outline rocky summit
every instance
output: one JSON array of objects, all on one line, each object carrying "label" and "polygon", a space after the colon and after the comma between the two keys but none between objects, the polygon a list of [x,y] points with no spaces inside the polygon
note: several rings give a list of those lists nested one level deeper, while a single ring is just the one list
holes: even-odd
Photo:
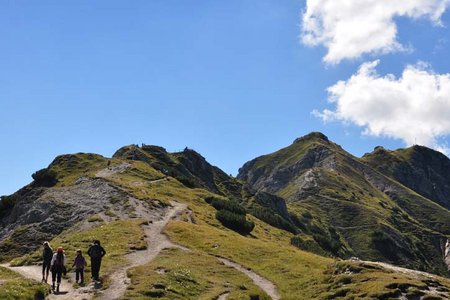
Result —
[{"label": "rocky summit", "polygon": [[[379,147],[359,158],[350,154],[321,133],[314,132],[297,139],[290,145],[273,153],[256,158],[244,164],[235,178],[212,165],[200,154],[189,148],[172,153],[160,146],[146,145],[130,145],[121,148],[110,158],[94,154],[79,153],[59,156],[47,167],[33,174],[33,182],[11,195],[2,196],[0,203],[0,299],[9,299],[202,299],[450,299],[450,272],[450,161],[445,155],[422,146],[414,146],[406,149],[390,150]],[[76,248],[86,251],[93,239],[100,239],[107,253],[102,264],[101,281],[83,285],[73,283],[74,275],[70,269],[64,295],[52,295],[47,284],[40,283],[41,243],[48,240],[53,248],[63,246],[69,262],[73,261]]]}]

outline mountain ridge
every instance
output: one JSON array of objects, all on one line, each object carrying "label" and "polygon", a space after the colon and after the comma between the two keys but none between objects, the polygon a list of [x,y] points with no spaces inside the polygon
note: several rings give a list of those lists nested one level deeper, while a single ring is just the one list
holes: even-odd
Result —
[{"label": "mountain ridge", "polygon": [[[211,164],[200,154],[191,149],[171,153],[162,147],[149,145],[129,145],[118,149],[112,158],[86,153],[59,155],[48,167],[33,174],[34,181],[14,194],[2,197],[0,204],[0,249],[3,261],[13,260],[14,264],[31,264],[39,261],[38,246],[43,239],[66,244],[69,250],[87,246],[83,233],[105,239],[105,246],[117,249],[113,256],[105,261],[105,272],[113,277],[116,267],[125,268],[123,257],[146,248],[143,228],[163,217],[175,202],[185,209],[166,224],[165,233],[173,242],[187,249],[180,252],[163,251],[155,260],[129,270],[132,289],[125,291],[125,297],[136,298],[155,293],[164,299],[202,299],[208,295],[227,295],[233,299],[239,292],[245,300],[254,293],[267,300],[265,293],[250,285],[246,291],[234,285],[236,274],[217,280],[233,282],[227,290],[215,285],[213,294],[207,293],[205,274],[212,274],[208,267],[214,265],[209,256],[223,258],[253,270],[276,285],[282,299],[332,299],[342,295],[375,299],[396,295],[402,297],[442,296],[446,289],[450,292],[450,280],[435,276],[443,292],[430,292],[430,274],[415,280],[386,265],[372,265],[365,261],[378,261],[449,277],[448,266],[450,259],[450,212],[435,199],[426,198],[423,191],[397,181],[393,173],[386,172],[376,164],[377,157],[369,154],[361,158],[355,157],[320,133],[314,132],[297,139],[290,145],[271,154],[264,155],[244,164],[236,179]],[[176,285],[185,267],[197,276],[188,280],[190,288],[178,286],[178,295],[167,286]],[[187,263],[181,269],[173,264],[177,256]],[[443,177],[446,169],[432,168]],[[417,168],[423,165],[415,159],[413,165]],[[241,231],[239,226],[246,226],[246,231]],[[369,278],[374,285],[367,284]]]}]

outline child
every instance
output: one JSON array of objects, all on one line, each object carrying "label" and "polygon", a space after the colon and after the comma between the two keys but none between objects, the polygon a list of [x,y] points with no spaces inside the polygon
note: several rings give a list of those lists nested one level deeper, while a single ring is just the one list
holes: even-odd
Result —
[{"label": "child", "polygon": [[82,253],[80,249],[79,248],[76,252],[77,255],[74,260],[72,267],[75,267],[76,279],[77,284],[78,282],[79,278],[80,280],[80,284],[84,284],[84,269],[87,264],[85,259],[82,255]]}]

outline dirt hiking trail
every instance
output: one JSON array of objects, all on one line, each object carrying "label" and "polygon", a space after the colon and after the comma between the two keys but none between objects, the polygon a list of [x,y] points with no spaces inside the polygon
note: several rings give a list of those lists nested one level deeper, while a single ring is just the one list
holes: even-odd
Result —
[{"label": "dirt hiking trail", "polygon": [[[162,232],[169,221],[178,217],[187,207],[185,204],[172,202],[172,207],[168,208],[163,217],[159,220],[154,221],[155,215],[150,212],[137,200],[135,206],[136,217],[148,221],[148,225],[143,225],[147,243],[147,249],[131,253],[127,255],[128,265],[115,271],[109,275],[109,287],[103,291],[99,291],[93,284],[75,289],[72,284],[71,280],[63,279],[61,283],[59,294],[50,294],[46,299],[75,300],[91,299],[95,293],[97,299],[109,300],[118,299],[122,297],[130,281],[126,273],[127,269],[148,263],[158,255],[164,248],[178,248],[189,251],[187,248],[172,243]],[[42,277],[42,266],[31,266],[11,267],[7,264],[3,266],[20,274],[26,278],[41,282]],[[51,273],[48,282],[51,283]]]},{"label": "dirt hiking trail", "polygon": [[[73,300],[86,300],[94,298],[101,300],[112,300],[122,298],[131,280],[127,276],[127,270],[131,268],[146,264],[155,258],[163,249],[170,248],[178,248],[186,251],[190,251],[189,249],[171,242],[163,232],[164,229],[170,220],[181,220],[182,213],[187,211],[187,221],[191,223],[195,223],[193,216],[192,211],[188,209],[186,204],[175,202],[171,202],[171,206],[164,209],[164,213],[156,213],[144,205],[143,202],[136,199],[130,199],[136,217],[145,221],[142,227],[144,231],[147,244],[147,249],[134,252],[126,255],[128,261],[127,265],[114,271],[108,275],[108,289],[101,290],[92,283],[84,287],[79,287],[75,289],[72,284],[73,273],[70,273],[70,280],[64,279],[62,281],[59,294],[50,294],[46,299]],[[279,300],[280,297],[275,285],[271,282],[252,271],[236,263],[223,258],[217,258],[224,264],[235,269],[249,277],[257,285],[263,290],[274,300]],[[42,266],[31,266],[11,267],[8,265],[2,265],[20,274],[26,278],[38,281],[42,280]],[[127,163],[109,167],[97,172],[96,177],[107,179],[117,173],[122,173],[132,166]],[[231,292],[225,292],[218,296],[218,300],[226,300]],[[153,183],[169,179],[165,177],[152,181]],[[51,284],[51,277],[49,281]]]},{"label": "dirt hiking trail", "polygon": [[[162,232],[169,221],[175,218],[183,212],[188,207],[184,204],[173,202],[170,204],[172,205],[161,220],[152,222],[142,226],[146,236],[147,246],[147,250],[137,251],[127,255],[129,265],[116,271],[109,276],[109,285],[110,287],[102,292],[97,299],[106,300],[118,299],[122,297],[127,287],[130,283],[130,280],[127,276],[127,269],[146,264],[156,257],[163,249],[170,248],[178,248],[189,251],[187,248],[174,244]],[[147,210],[142,206],[135,206],[135,212],[138,218],[151,221],[147,218],[149,217]]]},{"label": "dirt hiking trail", "polygon": [[[380,267],[384,269],[392,271],[409,275],[414,278],[421,280],[427,283],[426,289],[421,290],[424,292],[424,296],[420,299],[427,297],[430,299],[449,299],[448,297],[449,295],[446,288],[443,287],[439,281],[439,276],[429,273],[397,266],[390,264],[382,262],[361,261],[363,264]],[[406,297],[406,293],[402,293],[399,299],[410,299]]]},{"label": "dirt hiking trail", "polygon": [[[53,299],[64,300],[78,300],[91,299],[92,296],[89,293],[91,292],[91,288],[87,286],[74,289],[71,282],[63,278],[61,283],[60,290],[60,294],[52,294],[48,295],[46,299],[55,300]],[[40,282],[42,278],[42,266],[30,266],[10,267],[7,263],[6,265],[0,265],[20,274],[26,278],[34,280]],[[48,281],[51,285],[51,272],[49,275]]]},{"label": "dirt hiking trail", "polygon": [[[225,265],[233,268],[244,274],[250,278],[254,283],[264,291],[274,300],[278,300],[280,299],[280,295],[274,283],[262,277],[249,269],[248,269],[244,267],[243,266],[231,261],[224,258],[218,258],[218,260],[222,262]],[[226,297],[221,299],[226,299],[227,294]],[[222,296],[226,294],[221,295]]]},{"label": "dirt hiking trail", "polygon": [[[171,202],[171,207],[167,208],[165,213],[159,220],[155,220],[155,214],[151,213],[140,201],[135,201],[134,205],[136,217],[149,222],[142,226],[146,237],[147,249],[134,252],[127,255],[128,265],[115,271],[108,276],[108,288],[102,291],[97,288],[92,284],[74,289],[71,280],[63,279],[61,285],[59,294],[50,294],[47,299],[52,300],[56,299],[63,300],[86,300],[90,299],[95,295],[95,299],[104,300],[109,300],[120,299],[124,294],[128,285],[130,284],[130,280],[127,276],[127,269],[146,264],[156,257],[163,249],[170,248],[178,248],[186,251],[190,251],[189,249],[171,242],[165,234],[163,234],[163,230],[170,220],[179,219],[183,212],[187,210],[187,205],[176,202]],[[269,295],[274,300],[279,300],[280,296],[275,285],[271,282],[252,271],[236,263],[224,258],[218,258],[223,264],[236,269],[249,277],[252,281]],[[8,265],[1,265],[16,272],[29,279],[40,281],[42,277],[42,271],[41,266],[33,266],[11,267]],[[218,296],[218,300],[226,300],[230,293],[226,292]]]}]

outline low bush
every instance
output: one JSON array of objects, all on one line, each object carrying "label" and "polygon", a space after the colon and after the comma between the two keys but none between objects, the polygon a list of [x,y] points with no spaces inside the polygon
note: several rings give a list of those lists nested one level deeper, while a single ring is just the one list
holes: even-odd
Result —
[{"label": "low bush", "polygon": [[299,236],[295,236],[291,238],[291,245],[292,245],[302,250],[315,253],[321,255],[326,255],[327,253],[319,246],[315,240],[311,239],[303,239],[303,238]]},{"label": "low bush", "polygon": [[179,181],[185,186],[189,188],[196,188],[197,186],[196,181],[192,178],[182,175],[175,175],[175,178]]},{"label": "low bush", "polygon": [[5,211],[10,209],[14,207],[14,206],[18,200],[18,197],[14,195],[9,195],[11,196],[1,196],[0,199],[0,215]]},{"label": "low bush", "polygon": [[39,186],[50,187],[55,185],[58,181],[56,172],[47,168],[46,168],[39,170],[32,174],[32,178],[33,178],[35,184]]},{"label": "low bush", "polygon": [[341,247],[341,244],[339,240],[336,240],[327,235],[313,234],[314,239],[322,248],[323,249],[336,255]]},{"label": "low bush", "polygon": [[224,226],[235,231],[244,235],[249,234],[254,228],[255,224],[253,222],[246,220],[246,209],[235,200],[226,200],[221,198],[215,197],[207,197],[203,199],[217,210],[216,215],[216,219]]},{"label": "low bush", "polygon": [[212,206],[217,210],[226,210],[234,213],[240,215],[245,215],[246,211],[244,207],[237,202],[232,200],[226,200],[214,197],[208,197],[204,200]]},{"label": "low bush", "polygon": [[216,219],[220,221],[222,225],[223,225],[228,228],[238,232],[245,235],[248,234],[254,229],[255,225],[252,221],[247,221],[245,215],[237,214],[231,211],[226,210],[222,209],[223,210],[218,210],[216,213]]},{"label": "low bush", "polygon": [[395,262],[399,259],[398,258],[397,252],[399,252],[399,250],[394,241],[389,235],[384,232],[380,230],[377,230],[371,233],[372,242],[375,248],[389,259]]},{"label": "low bush", "polygon": [[268,224],[278,228],[281,229],[288,231],[294,234],[297,234],[299,230],[295,227],[296,226],[271,210],[253,206],[250,212],[252,215]]},{"label": "low bush", "polygon": [[343,245],[340,240],[338,233],[333,228],[329,228],[328,231],[316,225],[312,225],[310,229],[311,230],[313,239],[319,244],[322,249],[336,256]]},{"label": "low bush", "polygon": [[307,223],[309,220],[305,222],[298,217],[295,213],[290,212],[289,214],[290,218],[296,227],[305,232],[308,232]]}]

